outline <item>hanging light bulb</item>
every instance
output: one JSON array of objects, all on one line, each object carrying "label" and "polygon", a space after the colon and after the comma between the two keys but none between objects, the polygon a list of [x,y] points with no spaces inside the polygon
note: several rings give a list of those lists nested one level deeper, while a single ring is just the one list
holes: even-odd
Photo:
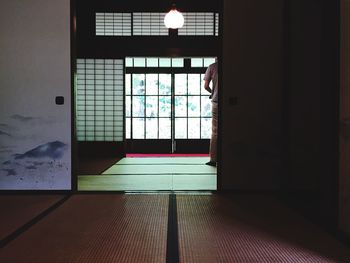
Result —
[{"label": "hanging light bulb", "polygon": [[184,24],[184,18],[181,12],[177,11],[175,5],[173,5],[172,9],[167,13],[164,19],[164,23],[167,28],[176,29],[181,28]]}]

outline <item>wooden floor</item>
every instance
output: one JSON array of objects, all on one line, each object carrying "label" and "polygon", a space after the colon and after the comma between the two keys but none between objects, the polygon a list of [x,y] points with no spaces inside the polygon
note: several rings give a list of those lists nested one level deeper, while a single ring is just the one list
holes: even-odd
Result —
[{"label": "wooden floor", "polygon": [[156,158],[124,158],[107,169],[102,174],[88,175],[83,174],[78,176],[78,191],[148,191],[171,190],[217,190],[217,184],[216,167],[205,165],[209,157],[158,157]]}]

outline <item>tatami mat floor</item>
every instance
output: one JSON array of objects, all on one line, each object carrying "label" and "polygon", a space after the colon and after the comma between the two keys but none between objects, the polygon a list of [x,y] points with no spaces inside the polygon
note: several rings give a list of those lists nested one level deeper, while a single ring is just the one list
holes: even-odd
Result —
[{"label": "tatami mat floor", "polygon": [[50,263],[55,262],[59,263],[78,262],[86,263],[91,262],[95,263],[99,262],[164,262],[166,255],[167,221],[168,209],[168,195],[152,195],[76,195],[67,200],[64,204],[0,250],[0,262],[7,263]]},{"label": "tatami mat floor", "polygon": [[18,195],[20,196],[12,195],[0,195],[0,240],[5,238],[17,229],[39,214],[43,211],[47,209],[63,198],[63,195]]},{"label": "tatami mat floor", "polygon": [[342,244],[337,241],[318,227],[312,224],[299,215],[294,213],[274,197],[261,195],[213,195],[209,196],[179,195],[177,199],[180,262],[206,263],[217,262],[264,263],[307,263],[350,262],[350,251]]},{"label": "tatami mat floor", "polygon": [[[323,230],[292,211],[272,196],[261,195],[203,194],[197,193],[196,195],[190,194],[82,194],[74,195],[24,231],[19,231],[18,235],[0,249],[0,262],[9,263],[40,263],[55,262],[60,263],[75,262],[79,263],[100,262],[136,263],[143,262],[161,263],[170,262],[195,263],[237,262],[244,263],[317,263],[350,262],[350,249]],[[0,202],[16,205],[20,199],[26,199],[23,203],[30,207],[36,206],[39,200],[28,195],[17,197],[12,195],[0,198]],[[28,210],[25,206],[18,206],[16,214],[19,218],[27,219],[34,216],[32,208]],[[56,196],[39,198],[44,205],[37,211],[46,209],[47,204],[53,202]],[[6,213],[1,211],[1,219]]]},{"label": "tatami mat floor", "polygon": [[159,157],[155,158],[123,158],[115,164],[99,175],[78,175],[78,191],[109,191],[113,190],[120,191],[138,191],[161,190],[216,190],[217,179],[216,174],[216,167],[208,166],[204,164],[208,161],[208,157]]}]

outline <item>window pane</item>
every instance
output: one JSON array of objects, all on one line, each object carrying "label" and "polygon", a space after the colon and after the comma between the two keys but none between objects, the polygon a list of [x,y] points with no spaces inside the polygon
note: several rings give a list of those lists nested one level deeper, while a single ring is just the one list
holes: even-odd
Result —
[{"label": "window pane", "polygon": [[200,74],[189,74],[188,77],[188,94],[193,95],[198,95],[200,94],[200,90],[201,86],[200,85],[201,83],[200,78]]},{"label": "window pane", "polygon": [[158,95],[158,74],[146,74],[146,95]]},{"label": "window pane", "polygon": [[125,89],[126,95],[130,95],[131,93],[131,74],[126,74],[125,79]]},{"label": "window pane", "polygon": [[147,118],[146,121],[146,139],[157,139],[158,137],[158,119],[156,118]]},{"label": "window pane", "polygon": [[205,96],[201,96],[201,116],[206,117],[211,117],[211,102],[209,98],[210,97]]},{"label": "window pane", "polygon": [[191,58],[191,67],[203,67],[203,59],[201,58]]},{"label": "window pane", "polygon": [[132,67],[133,65],[133,59],[131,58],[126,58],[125,61],[125,66],[128,67]]},{"label": "window pane", "polygon": [[131,137],[131,120],[130,118],[126,118],[125,122],[126,126],[126,139],[130,139]]},{"label": "window pane", "polygon": [[171,115],[171,96],[160,96],[159,99],[159,117],[170,117]]},{"label": "window pane", "polygon": [[134,67],[144,67],[146,66],[145,62],[145,58],[134,58]]},{"label": "window pane", "polygon": [[159,74],[159,94],[162,95],[171,95],[171,74]]},{"label": "window pane", "polygon": [[134,118],[133,121],[133,139],[144,139],[144,119],[142,118]]},{"label": "window pane", "polygon": [[158,58],[147,58],[147,67],[158,67]]},{"label": "window pane", "polygon": [[171,67],[171,59],[169,58],[160,58],[159,61],[159,67]]},{"label": "window pane", "polygon": [[171,137],[171,119],[169,118],[160,118],[159,121],[159,139],[170,139]]},{"label": "window pane", "polygon": [[158,117],[158,97],[156,96],[146,96],[146,117]]},{"label": "window pane", "polygon": [[175,99],[175,116],[178,117],[186,117],[187,115],[187,97],[185,96],[176,96]]},{"label": "window pane", "polygon": [[175,138],[178,139],[186,139],[187,137],[187,118],[175,118]]},{"label": "window pane", "polygon": [[200,115],[200,96],[189,96],[188,99],[188,116],[191,117],[199,117]]},{"label": "window pane", "polygon": [[125,112],[126,117],[131,117],[131,96],[126,96],[125,103],[125,109],[126,107]]},{"label": "window pane", "polygon": [[133,112],[132,113],[133,117],[144,117],[145,115],[145,96],[133,96],[133,100],[132,107]]},{"label": "window pane", "polygon": [[175,94],[177,95],[186,94],[187,92],[187,74],[175,74]]},{"label": "window pane", "polygon": [[188,121],[188,138],[196,139],[200,139],[200,118],[190,118]]},{"label": "window pane", "polygon": [[211,135],[211,118],[202,118],[201,121],[201,138],[204,139],[210,139]]},{"label": "window pane", "polygon": [[133,89],[132,91],[133,93],[133,95],[144,95],[145,93],[145,75],[143,74],[133,74],[132,77],[133,84],[132,82]]},{"label": "window pane", "polygon": [[207,67],[211,64],[215,62],[215,58],[205,58],[204,61],[204,67]]},{"label": "window pane", "polygon": [[184,65],[184,59],[182,58],[173,58],[172,61],[172,67],[183,67]]}]

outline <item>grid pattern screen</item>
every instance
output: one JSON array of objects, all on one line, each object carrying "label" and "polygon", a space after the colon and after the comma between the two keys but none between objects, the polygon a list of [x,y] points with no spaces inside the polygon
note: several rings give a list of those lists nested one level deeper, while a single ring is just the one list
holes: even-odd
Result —
[{"label": "grid pattern screen", "polygon": [[124,107],[123,97],[124,93],[124,76],[123,59],[77,59],[77,70],[75,90],[76,110],[76,132],[78,141],[123,141],[124,133],[123,119]]},{"label": "grid pattern screen", "polygon": [[169,33],[168,29],[165,26],[163,20],[164,22],[165,13],[133,13],[133,35],[146,35],[150,36],[152,35],[157,36],[168,35]]},{"label": "grid pattern screen", "polygon": [[183,27],[178,29],[178,35],[183,36],[211,36],[215,35],[215,13],[211,13],[205,12],[207,13],[183,13],[185,21],[185,22]]},{"label": "grid pattern screen", "polygon": [[99,36],[131,36],[131,13],[96,13],[96,35]]},{"label": "grid pattern screen", "polygon": [[[169,31],[164,24],[164,18],[167,13],[145,12],[136,12],[132,13],[95,13],[96,21],[96,35],[99,36],[169,36]],[[184,26],[178,30],[178,36],[219,36],[219,14],[210,12],[188,12],[183,14],[185,21]]]},{"label": "grid pattern screen", "polygon": [[219,36],[219,15],[217,12],[215,15],[215,36]]}]

